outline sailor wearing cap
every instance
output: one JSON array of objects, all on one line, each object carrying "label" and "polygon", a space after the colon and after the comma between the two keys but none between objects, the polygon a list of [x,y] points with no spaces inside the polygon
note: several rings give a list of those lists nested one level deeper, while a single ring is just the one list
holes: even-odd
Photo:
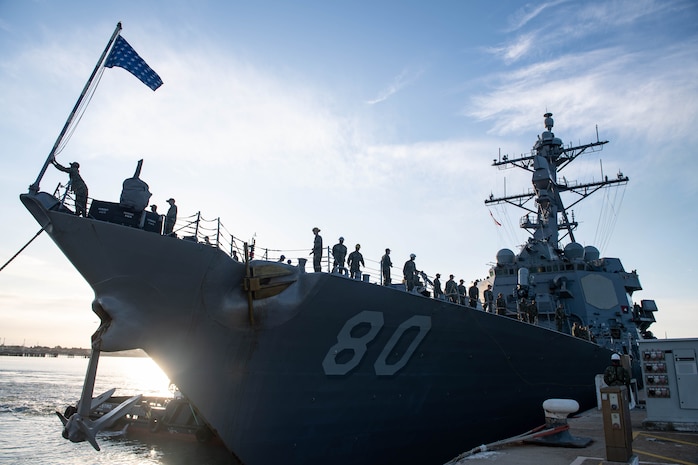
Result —
[{"label": "sailor wearing cap", "polygon": [[177,216],[177,207],[175,204],[175,199],[169,198],[167,202],[170,206],[166,215],[165,218],[164,234],[169,235],[173,233],[173,231]]},{"label": "sailor wearing cap", "polygon": [[313,266],[315,272],[321,272],[321,264],[323,249],[322,237],[319,234],[320,230],[318,227],[314,227],[312,230],[315,236],[313,248],[310,255],[313,255]]},{"label": "sailor wearing cap", "polygon": [[381,268],[383,280],[383,286],[391,286],[391,272],[390,268],[392,267],[392,262],[390,258],[390,249],[386,247],[385,253],[381,259]]},{"label": "sailor wearing cap", "polygon": [[487,312],[493,313],[495,312],[494,305],[494,296],[491,284],[488,284],[487,289],[484,291],[483,296],[484,300],[483,305],[483,310]]},{"label": "sailor wearing cap", "polygon": [[441,277],[440,273],[436,273],[435,278],[433,281],[433,298],[442,300],[443,298],[443,291],[441,286],[440,277]]},{"label": "sailor wearing cap", "polygon": [[71,162],[69,168],[67,168],[58,163],[54,157],[51,161],[57,169],[58,169],[69,174],[70,188],[75,195],[75,203],[76,215],[87,217],[87,207],[88,189],[79,172],[80,166],[78,162]]},{"label": "sailor wearing cap", "polygon": [[332,254],[334,258],[333,267],[333,272],[335,273],[346,274],[345,260],[347,253],[347,247],[343,244],[344,240],[344,237],[339,237],[338,243],[333,246],[332,250]]},{"label": "sailor wearing cap", "polygon": [[416,263],[415,262],[416,254],[412,253],[409,260],[404,263],[403,270],[403,275],[407,286],[407,290],[412,291],[416,285],[417,277]]},{"label": "sailor wearing cap", "polygon": [[445,284],[445,293],[449,301],[455,303],[459,303],[458,292],[458,286],[454,279],[454,275],[450,273],[449,278]]},{"label": "sailor wearing cap", "polygon": [[350,268],[350,276],[354,279],[361,280],[361,274],[360,267],[365,265],[364,260],[362,255],[359,251],[361,246],[360,244],[356,244],[355,249],[351,254],[350,252],[347,262]]}]

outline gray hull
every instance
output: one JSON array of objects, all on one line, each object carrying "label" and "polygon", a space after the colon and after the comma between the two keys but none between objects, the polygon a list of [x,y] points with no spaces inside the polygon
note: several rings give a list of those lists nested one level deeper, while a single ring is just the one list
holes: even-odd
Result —
[{"label": "gray hull", "polygon": [[56,211],[53,196],[44,193],[21,196],[22,201],[96,293],[92,308],[109,326],[102,336],[103,351],[143,348],[197,408],[231,451],[245,464],[292,463],[315,464],[441,463],[474,446],[521,433],[544,422],[541,404],[546,398],[573,398],[586,409],[595,405],[594,375],[602,373],[611,351],[572,336],[500,316],[326,273],[305,274],[295,267],[259,261],[250,263],[252,269],[277,269],[287,284],[279,294],[252,299],[251,312],[244,286],[247,268],[213,247]]}]

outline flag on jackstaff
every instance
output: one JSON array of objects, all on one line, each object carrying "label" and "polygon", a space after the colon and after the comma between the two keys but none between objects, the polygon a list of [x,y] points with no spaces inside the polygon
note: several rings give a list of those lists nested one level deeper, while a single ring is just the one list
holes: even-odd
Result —
[{"label": "flag on jackstaff", "polygon": [[103,66],[111,68],[115,66],[120,67],[128,71],[149,87],[154,91],[164,83],[159,76],[137,53],[123,37],[118,36]]}]

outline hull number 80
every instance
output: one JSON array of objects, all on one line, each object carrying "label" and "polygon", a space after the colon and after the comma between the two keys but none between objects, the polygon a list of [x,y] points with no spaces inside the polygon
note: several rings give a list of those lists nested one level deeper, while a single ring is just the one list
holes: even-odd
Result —
[{"label": "hull number 80", "polygon": [[[322,362],[325,375],[345,375],[358,366],[366,354],[369,343],[375,339],[384,325],[383,313],[374,311],[363,311],[347,321],[337,335],[337,343],[330,348]],[[431,317],[422,315],[414,315],[402,323],[394,332],[374,363],[374,369],[377,376],[392,376],[406,365],[421,342],[431,329]],[[387,359],[406,331],[415,328],[419,331],[399,360],[394,363],[388,364]],[[368,324],[371,328],[364,334],[359,337],[353,337],[352,332],[355,328]],[[345,362],[337,363],[337,356],[347,350],[352,352],[351,358]]]}]

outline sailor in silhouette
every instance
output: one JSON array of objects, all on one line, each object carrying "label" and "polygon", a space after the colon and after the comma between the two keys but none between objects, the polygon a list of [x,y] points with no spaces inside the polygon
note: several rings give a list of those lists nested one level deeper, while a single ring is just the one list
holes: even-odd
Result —
[{"label": "sailor in silhouette", "polygon": [[71,162],[68,168],[61,165],[53,158],[52,162],[56,168],[69,174],[70,188],[75,195],[75,203],[76,215],[87,217],[87,207],[88,189],[79,172],[79,168],[80,166],[78,162]]}]

